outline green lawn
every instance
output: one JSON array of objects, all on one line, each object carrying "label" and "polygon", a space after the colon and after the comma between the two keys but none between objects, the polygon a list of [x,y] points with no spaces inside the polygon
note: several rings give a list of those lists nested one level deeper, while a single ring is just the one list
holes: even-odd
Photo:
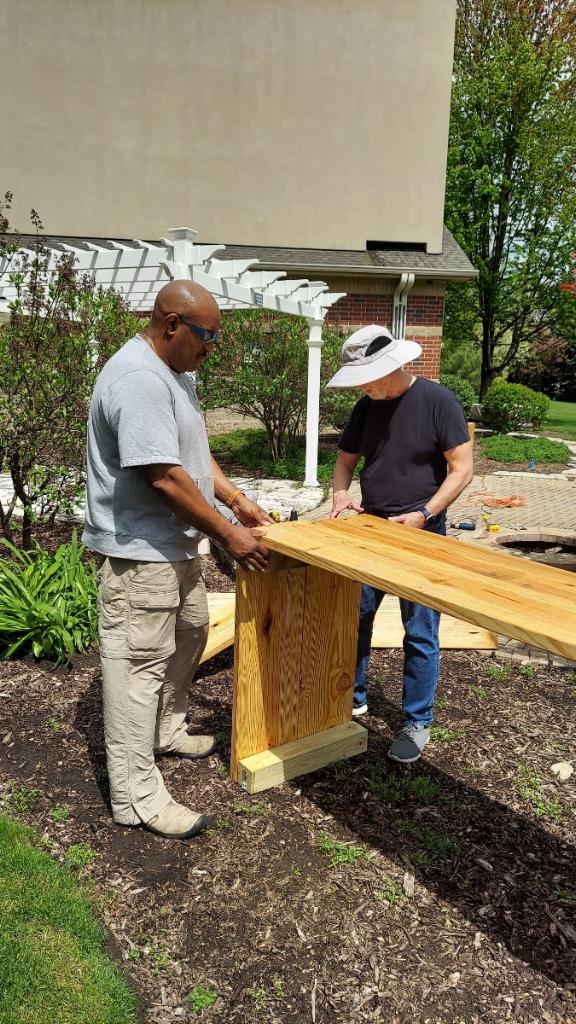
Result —
[{"label": "green lawn", "polygon": [[570,440],[576,440],[576,403],[552,401],[550,411],[543,424],[542,429],[544,433],[557,435]]},{"label": "green lawn", "polygon": [[0,1024],[133,1024],[137,1019],[134,996],[116,968],[102,950],[104,933],[93,915],[90,904],[71,873],[61,867],[46,854],[32,845],[32,832],[5,814],[0,814]]}]

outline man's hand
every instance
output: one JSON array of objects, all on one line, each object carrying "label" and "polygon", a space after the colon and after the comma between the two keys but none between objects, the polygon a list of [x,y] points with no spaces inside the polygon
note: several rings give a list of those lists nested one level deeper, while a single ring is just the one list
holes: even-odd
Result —
[{"label": "man's hand", "polygon": [[234,501],[232,505],[232,510],[241,524],[245,527],[254,527],[265,524],[271,524],[275,521],[258,504],[241,493]]},{"label": "man's hand", "polygon": [[346,490],[340,490],[333,493],[333,506],[330,514],[330,518],[337,518],[344,510],[350,510],[361,514],[364,510],[363,507],[352,499]]},{"label": "man's hand", "polygon": [[232,558],[245,568],[261,571],[266,569],[269,556],[269,552],[259,541],[250,529],[240,526],[234,526],[230,531],[224,543],[225,548]]},{"label": "man's hand", "polygon": [[415,511],[395,516],[389,516],[388,519],[392,522],[397,522],[410,527],[420,529],[424,528],[426,520],[423,514],[419,511]]}]

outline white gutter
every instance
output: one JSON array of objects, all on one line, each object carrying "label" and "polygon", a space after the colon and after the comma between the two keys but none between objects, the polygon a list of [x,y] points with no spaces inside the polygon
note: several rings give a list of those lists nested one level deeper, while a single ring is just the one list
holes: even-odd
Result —
[{"label": "white gutter", "polygon": [[268,262],[258,259],[259,266],[263,269],[281,269],[290,273],[307,273],[316,272],[329,275],[340,274],[363,276],[370,276],[374,275],[390,277],[411,273],[418,278],[449,280],[472,280],[478,277],[479,272],[475,269],[458,271],[459,270],[415,268],[407,271],[405,266],[401,267],[388,266],[384,267],[364,266],[340,264],[301,264],[281,263],[280,261]]}]

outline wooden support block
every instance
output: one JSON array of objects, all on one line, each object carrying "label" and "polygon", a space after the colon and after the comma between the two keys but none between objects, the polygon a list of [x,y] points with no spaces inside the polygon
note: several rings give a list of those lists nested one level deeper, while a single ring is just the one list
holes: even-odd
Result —
[{"label": "wooden support block", "polygon": [[238,780],[243,789],[252,794],[277,786],[291,779],[326,766],[334,762],[367,751],[368,731],[355,722],[350,721],[345,724],[299,739],[242,759],[238,762]]},{"label": "wooden support block", "polygon": [[351,718],[360,587],[358,583],[320,569],[300,566],[271,573],[251,573],[238,568],[237,579],[234,688],[231,763],[231,777],[238,780],[238,762],[247,757],[349,722]]},{"label": "wooden support block", "polygon": [[239,567],[237,574],[234,687],[231,759],[231,776],[237,780],[237,762],[247,756],[298,739],[298,703],[306,576],[307,568],[303,567],[272,573],[248,572]]},{"label": "wooden support block", "polygon": [[[467,649],[494,650],[497,646],[496,634],[480,626],[465,622],[447,614],[441,614],[439,636],[441,649],[450,649],[463,650]],[[371,647],[387,649],[401,648],[403,644],[404,632],[400,613],[399,600],[387,594],[375,616]]]},{"label": "wooden support block", "polygon": [[234,639],[235,593],[230,593],[207,593],[209,612],[209,631],[206,645],[200,661],[202,663],[220,652],[232,644]]}]

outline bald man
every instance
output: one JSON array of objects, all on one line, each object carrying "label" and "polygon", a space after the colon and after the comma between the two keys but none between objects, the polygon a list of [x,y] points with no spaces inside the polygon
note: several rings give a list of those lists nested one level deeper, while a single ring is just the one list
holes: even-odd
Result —
[{"label": "bald man", "polygon": [[[160,289],[149,328],[129,340],[104,366],[93,392],[88,425],[86,524],[82,541],[99,556],[99,632],[103,682],[104,726],[113,819],[118,825],[145,826],[162,836],[185,839],[198,834],[207,824],[208,817],[171,799],[155,761],[155,753],[189,759],[205,758],[216,749],[213,736],[188,735],[185,722],[189,688],[205,645],[208,628],[208,607],[198,554],[198,542],[206,534],[217,542],[239,563],[249,569],[264,570],[268,553],[249,528],[271,521],[267,514],[230,482],[210,454],[205,427],[191,373],[207,358],[218,340],[221,313],[211,294],[189,281],[175,281]],[[237,526],[214,509],[215,496],[233,511]]]}]

